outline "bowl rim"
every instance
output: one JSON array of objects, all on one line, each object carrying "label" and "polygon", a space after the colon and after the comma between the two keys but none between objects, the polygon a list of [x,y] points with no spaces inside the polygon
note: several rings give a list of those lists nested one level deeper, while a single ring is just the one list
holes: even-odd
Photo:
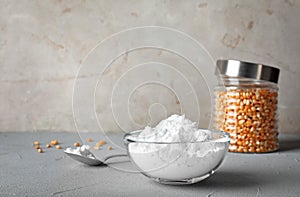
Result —
[{"label": "bowl rim", "polygon": [[223,143],[230,142],[230,134],[226,132],[221,130],[205,129],[199,128],[199,130],[203,130],[212,132],[217,134],[221,134],[222,136],[222,137],[215,139],[210,139],[202,141],[198,140],[192,141],[183,141],[167,142],[161,141],[163,142],[143,140],[129,139],[135,134],[140,133],[144,130],[138,130],[129,132],[124,135],[123,140],[125,144],[136,143],[155,144],[177,144],[196,143],[212,143],[210,142],[219,143]]}]

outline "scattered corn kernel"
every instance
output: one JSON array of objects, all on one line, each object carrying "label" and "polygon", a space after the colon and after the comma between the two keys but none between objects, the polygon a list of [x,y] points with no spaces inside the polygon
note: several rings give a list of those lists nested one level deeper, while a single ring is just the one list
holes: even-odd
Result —
[{"label": "scattered corn kernel", "polygon": [[60,145],[56,145],[56,149],[61,149],[62,147]]},{"label": "scattered corn kernel", "polygon": [[58,140],[51,140],[50,144],[52,145],[56,145],[59,144]]},{"label": "scattered corn kernel", "polygon": [[94,140],[92,138],[88,138],[88,142],[92,142]]},{"label": "scattered corn kernel", "polygon": [[46,147],[49,148],[52,146],[49,144],[47,144]]},{"label": "scattered corn kernel", "polygon": [[113,150],[113,147],[111,146],[108,147],[109,150]]},{"label": "scattered corn kernel", "polygon": [[40,149],[40,146],[39,145],[35,145],[35,149]]},{"label": "scattered corn kernel", "polygon": [[75,142],[74,145],[75,147],[79,147],[80,145],[80,143],[79,142]]},{"label": "scattered corn kernel", "polygon": [[105,143],[106,145],[106,141],[104,140],[100,140],[100,141],[96,143],[96,146],[100,147],[104,145]]},{"label": "scattered corn kernel", "polygon": [[34,144],[35,145],[39,145],[39,142],[38,141],[34,141],[33,145]]},{"label": "scattered corn kernel", "polygon": [[38,150],[39,153],[43,153],[43,150],[42,149],[38,149]]},{"label": "scattered corn kernel", "polygon": [[99,147],[98,146],[94,146],[93,149],[95,150],[99,150]]}]

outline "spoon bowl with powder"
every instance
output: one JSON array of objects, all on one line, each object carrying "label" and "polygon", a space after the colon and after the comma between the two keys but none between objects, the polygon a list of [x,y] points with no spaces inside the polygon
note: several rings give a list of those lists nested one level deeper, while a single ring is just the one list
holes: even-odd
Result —
[{"label": "spoon bowl with powder", "polygon": [[196,123],[193,122],[185,118],[185,116],[173,115],[162,121],[154,128],[146,127],[144,130],[136,131],[129,133],[124,136],[124,141],[130,159],[141,173],[155,181],[165,184],[192,184],[200,181],[212,175],[221,164],[228,150],[230,137],[227,133],[223,132],[197,128]]},{"label": "spoon bowl with powder", "polygon": [[68,148],[63,152],[73,159],[80,162],[88,165],[93,166],[105,165],[105,162],[110,159],[116,157],[123,157],[128,155],[126,154],[120,154],[112,155],[105,157],[102,161],[96,158],[89,150],[90,149],[88,145],[83,145],[80,147],[75,148],[77,149]]}]

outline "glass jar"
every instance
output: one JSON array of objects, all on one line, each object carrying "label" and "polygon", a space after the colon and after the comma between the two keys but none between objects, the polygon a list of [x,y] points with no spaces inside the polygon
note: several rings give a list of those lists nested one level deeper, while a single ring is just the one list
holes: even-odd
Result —
[{"label": "glass jar", "polygon": [[277,84],[280,70],[276,68],[259,64],[234,60],[217,60],[216,74],[218,77],[218,84],[214,91],[214,125],[215,129],[222,130],[230,134],[230,144],[229,151],[233,152],[248,153],[259,153],[272,152],[278,150],[278,142],[277,109],[278,86]]}]

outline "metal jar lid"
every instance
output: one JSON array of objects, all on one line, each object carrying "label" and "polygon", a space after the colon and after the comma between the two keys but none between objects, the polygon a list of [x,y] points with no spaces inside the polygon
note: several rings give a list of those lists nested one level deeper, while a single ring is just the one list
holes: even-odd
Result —
[{"label": "metal jar lid", "polygon": [[236,60],[217,60],[216,74],[231,77],[240,77],[249,78],[277,83],[278,81],[280,69],[273,67],[265,65],[255,63],[247,62]]}]

